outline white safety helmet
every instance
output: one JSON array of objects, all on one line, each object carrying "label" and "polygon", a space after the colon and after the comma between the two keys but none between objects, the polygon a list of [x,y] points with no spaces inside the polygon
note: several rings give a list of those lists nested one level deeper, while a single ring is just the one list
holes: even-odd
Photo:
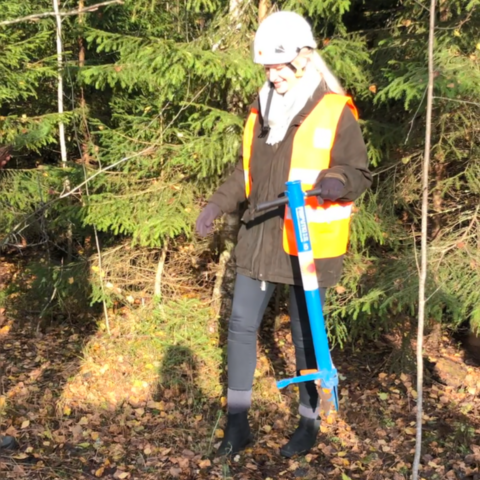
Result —
[{"label": "white safety helmet", "polygon": [[267,65],[283,64],[292,62],[298,55],[301,49],[305,47],[315,49],[317,45],[313,36],[312,30],[310,25],[303,17],[296,13],[287,11],[280,11],[268,16],[260,25],[256,33],[253,46],[254,50],[254,62],[258,64]]}]

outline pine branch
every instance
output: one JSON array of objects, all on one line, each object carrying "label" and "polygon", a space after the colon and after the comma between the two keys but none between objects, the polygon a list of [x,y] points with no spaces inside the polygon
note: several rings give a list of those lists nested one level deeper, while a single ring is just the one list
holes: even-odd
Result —
[{"label": "pine branch", "polygon": [[473,105],[479,107],[480,107],[480,103],[463,100],[449,98],[447,97],[435,96],[432,98],[446,101],[450,101],[465,104]]},{"label": "pine branch", "polygon": [[8,242],[9,237],[18,233],[25,229],[30,219],[35,218],[38,214],[42,213],[58,201],[68,197],[79,191],[83,187],[89,183],[92,179],[124,162],[145,154],[151,151],[153,147],[148,147],[148,148],[129,156],[124,157],[110,165],[97,171],[78,185],[71,189],[62,193],[57,197],[45,203],[39,208],[27,216],[13,228],[10,232],[6,234],[5,239],[0,244],[0,248],[4,247]]},{"label": "pine branch", "polygon": [[408,144],[408,140],[413,129],[415,120],[422,105],[425,97],[426,96],[428,87],[425,90],[421,100],[420,101],[417,109],[410,123],[410,128],[406,137],[404,144]]},{"label": "pine branch", "polygon": [[420,6],[422,8],[428,12],[429,12],[429,9],[417,0],[414,0],[414,2]]},{"label": "pine branch", "polygon": [[416,442],[412,476],[412,480],[418,480],[422,441],[423,387],[423,353],[424,331],[426,298],[426,287],[428,263],[428,247],[427,243],[428,227],[429,172],[432,129],[432,118],[434,75],[434,54],[436,0],[431,0],[430,13],[430,20],[428,50],[428,84],[427,99],[425,145],[425,150],[423,163],[422,186],[423,190],[422,203],[421,254],[419,281],[419,300],[417,350],[417,404],[416,427]]},{"label": "pine branch", "polygon": [[[110,0],[80,9],[73,10],[65,12],[60,12],[59,14],[61,17],[68,16],[72,16],[88,12],[94,12],[99,8],[105,6],[113,4],[124,4],[124,0]],[[4,26],[23,22],[28,21],[34,21],[41,18],[54,17],[58,14],[54,10],[54,12],[46,12],[39,14],[33,14],[28,16],[10,20],[0,22],[0,26]]]}]

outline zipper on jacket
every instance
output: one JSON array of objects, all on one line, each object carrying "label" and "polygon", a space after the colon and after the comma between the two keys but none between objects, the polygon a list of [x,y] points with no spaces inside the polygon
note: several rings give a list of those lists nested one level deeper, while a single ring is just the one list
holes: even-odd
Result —
[{"label": "zipper on jacket", "polygon": [[[261,261],[257,273],[254,269],[255,261],[259,254],[263,242],[265,222],[262,222],[260,225],[262,229],[260,233],[260,239],[258,243],[252,256],[251,271],[254,277],[260,280],[263,280],[262,268]],[[267,191],[269,191],[271,185],[272,179],[272,173],[273,167],[276,162],[274,158],[271,163],[270,168],[269,175],[269,179],[267,187]],[[298,128],[298,126],[293,120],[288,129],[282,142],[286,139],[289,134],[291,134],[292,127]],[[278,154],[280,147],[281,142],[280,142],[272,146],[274,151],[274,157]],[[302,117],[300,124],[304,121]],[[271,199],[267,198],[265,201],[269,201]],[[291,163],[291,157],[290,160]]]},{"label": "zipper on jacket", "polygon": [[[278,144],[273,145],[274,153],[271,163],[270,167],[268,183],[267,188],[267,192],[269,192],[271,186],[273,170],[273,166],[276,162],[275,156],[280,148],[280,143],[276,143]],[[259,251],[262,247],[265,227],[265,221],[260,225],[262,225],[262,230],[260,236],[260,240],[258,246],[255,253],[258,255]],[[262,265],[260,260],[258,275],[258,279],[263,280],[264,278],[262,273]],[[252,263],[252,271],[253,269],[253,261]],[[267,197],[266,201],[270,200]],[[262,260],[263,256],[261,259]]]}]

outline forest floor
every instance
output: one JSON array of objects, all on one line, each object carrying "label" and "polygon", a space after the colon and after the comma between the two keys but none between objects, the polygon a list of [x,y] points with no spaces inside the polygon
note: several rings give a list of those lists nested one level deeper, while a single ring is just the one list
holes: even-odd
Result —
[{"label": "forest floor", "polygon": [[[279,393],[275,386],[274,374],[279,378],[291,374],[294,354],[286,315],[281,315],[276,322],[266,322],[259,343],[259,359],[255,376],[254,405],[250,415],[255,441],[247,450],[231,459],[214,458],[213,453],[223,435],[225,398],[222,390],[224,369],[218,332],[211,335],[214,354],[199,353],[185,326],[178,324],[174,331],[132,329],[139,321],[134,311],[121,310],[111,315],[110,336],[94,322],[73,318],[65,318],[38,329],[34,313],[9,310],[7,301],[0,309],[0,433],[14,435],[21,445],[17,451],[0,451],[0,478],[57,479],[220,479],[253,480],[327,479],[404,480],[410,478],[415,442],[415,380],[410,373],[399,371],[398,366],[412,362],[408,354],[402,354],[394,337],[333,351],[333,357],[340,374],[340,412],[323,419],[317,445],[307,456],[286,460],[277,452],[297,423],[295,389]],[[447,335],[427,341],[425,352],[426,369],[423,446],[421,479],[480,480],[480,366],[468,357],[460,344]],[[1,259],[0,287],[6,289],[14,274],[14,266]],[[186,302],[186,310],[195,309],[195,304]],[[128,332],[117,325],[130,325]]]}]

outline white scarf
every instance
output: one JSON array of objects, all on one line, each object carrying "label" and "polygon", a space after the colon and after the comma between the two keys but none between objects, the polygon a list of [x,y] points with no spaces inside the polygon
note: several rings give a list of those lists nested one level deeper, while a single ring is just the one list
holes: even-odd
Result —
[{"label": "white scarf", "polygon": [[[294,87],[283,95],[279,94],[274,90],[270,107],[268,114],[268,125],[270,129],[266,143],[270,145],[274,145],[282,141],[291,122],[296,115],[301,111],[320,83],[322,77],[312,64],[308,63],[303,76]],[[259,94],[259,98],[262,115],[266,113],[268,95],[272,87],[268,80],[262,88]]]}]

